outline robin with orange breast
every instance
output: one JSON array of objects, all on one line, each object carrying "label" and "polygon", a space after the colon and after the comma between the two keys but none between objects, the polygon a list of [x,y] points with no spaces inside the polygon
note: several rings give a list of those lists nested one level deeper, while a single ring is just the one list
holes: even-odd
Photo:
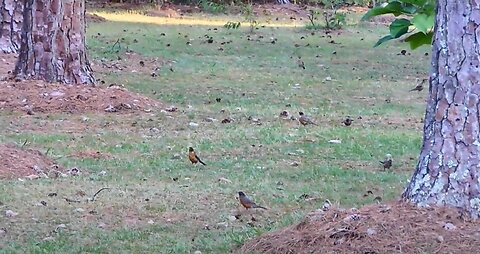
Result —
[{"label": "robin with orange breast", "polygon": [[238,191],[239,198],[241,205],[247,209],[254,208],[258,208],[267,210],[267,208],[263,207],[258,205],[247,197],[244,192],[240,191],[239,193]]},{"label": "robin with orange breast", "polygon": [[189,152],[188,157],[192,164],[195,164],[199,162],[200,163],[204,165],[206,165],[196,154],[196,153],[193,148],[194,147],[189,147]]}]

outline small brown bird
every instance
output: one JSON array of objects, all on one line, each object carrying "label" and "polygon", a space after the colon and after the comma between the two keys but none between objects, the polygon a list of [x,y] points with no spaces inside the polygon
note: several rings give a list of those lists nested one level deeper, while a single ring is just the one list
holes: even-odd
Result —
[{"label": "small brown bird", "polygon": [[353,122],[353,120],[348,116],[343,120],[343,124],[346,126],[350,126]]},{"label": "small brown bird", "polygon": [[304,61],[299,58],[297,61],[298,66],[303,69],[306,69]]},{"label": "small brown bird", "polygon": [[380,161],[380,162],[383,166],[384,171],[386,169],[390,169],[392,166],[392,158],[391,154],[387,154],[384,161]]},{"label": "small brown bird", "polygon": [[238,191],[239,198],[241,205],[247,209],[254,208],[258,208],[267,210],[267,208],[263,207],[258,205],[247,197],[244,192],[240,191],[239,193]]},{"label": "small brown bird", "polygon": [[318,125],[314,122],[302,112],[299,112],[300,118],[299,116],[299,121],[302,125],[306,126],[305,125],[311,124],[316,125]]},{"label": "small brown bird", "polygon": [[199,162],[204,165],[206,165],[196,154],[196,153],[192,147],[189,147],[189,152],[188,157],[192,164],[195,164]]},{"label": "small brown bird", "polygon": [[[417,85],[416,87],[408,91],[410,91],[410,92],[414,91],[418,91],[419,92],[423,90],[425,88],[423,87],[424,83],[428,80],[426,79],[422,79],[422,81],[418,84]],[[418,81],[416,82],[418,83]]]}]

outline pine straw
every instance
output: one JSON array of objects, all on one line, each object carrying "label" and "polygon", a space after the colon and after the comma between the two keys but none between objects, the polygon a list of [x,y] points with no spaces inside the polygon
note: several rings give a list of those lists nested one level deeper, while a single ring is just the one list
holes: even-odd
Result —
[{"label": "pine straw", "polygon": [[32,149],[21,148],[14,144],[0,144],[0,179],[9,178],[23,177],[31,175],[36,174],[34,167],[47,172],[54,167],[59,170],[64,170],[60,165],[56,164],[54,160],[48,157],[38,150]]},{"label": "pine straw", "polygon": [[321,210],[313,212],[297,225],[275,232],[269,233],[246,242],[237,253],[473,253],[480,248],[480,223],[470,221],[460,214],[458,210],[443,208],[420,208],[401,202],[382,205],[369,205],[358,210],[356,209],[345,210],[333,208],[325,212]]},{"label": "pine straw", "polygon": [[83,85],[74,86],[59,84],[51,84],[41,81],[26,80],[21,82],[5,81],[0,81],[0,110],[26,111],[33,111],[33,113],[44,112],[42,113],[55,112],[77,113],[92,112],[133,112],[144,111],[149,112],[162,106],[160,102],[137,93],[133,93],[124,88],[119,86],[103,87],[81,86]]}]

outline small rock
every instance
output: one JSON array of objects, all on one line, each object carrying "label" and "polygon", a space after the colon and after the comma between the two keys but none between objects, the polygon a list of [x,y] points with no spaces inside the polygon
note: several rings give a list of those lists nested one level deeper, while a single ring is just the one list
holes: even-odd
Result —
[{"label": "small rock", "polygon": [[444,237],[440,235],[439,234],[436,238],[437,242],[441,243],[444,242]]},{"label": "small rock", "polygon": [[155,224],[154,223],[154,222],[151,218],[150,221],[149,219],[147,223],[151,225]]},{"label": "small rock", "polygon": [[329,76],[325,78],[325,81],[332,81],[332,78]]},{"label": "small rock", "polygon": [[6,235],[7,231],[5,228],[0,228],[0,237],[1,237],[5,235]]},{"label": "small rock", "polygon": [[214,118],[210,117],[205,118],[205,121],[208,122],[217,122],[218,120]]},{"label": "small rock", "polygon": [[450,223],[447,223],[443,226],[445,230],[450,231],[455,230],[457,228],[454,224]]},{"label": "small rock", "polygon": [[290,162],[290,166],[296,167],[300,165],[300,163],[296,161],[295,161],[291,163]]},{"label": "small rock", "polygon": [[87,117],[82,117],[82,122],[88,122],[90,119]]},{"label": "small rock", "polygon": [[329,140],[328,143],[333,144],[341,144],[341,140]]},{"label": "small rock", "polygon": [[40,176],[38,175],[33,174],[31,175],[24,177],[30,180],[34,180],[40,178]]},{"label": "small rock", "polygon": [[157,128],[155,127],[151,127],[153,128],[150,128],[150,132],[154,133],[158,133],[161,131]]},{"label": "small rock", "polygon": [[64,224],[60,224],[56,226],[55,231],[57,232],[62,229],[66,229],[66,225]]},{"label": "small rock", "polygon": [[199,126],[199,124],[194,122],[190,122],[188,125],[193,128],[195,128]]},{"label": "small rock", "polygon": [[226,178],[222,177],[221,176],[218,180],[218,181],[226,183],[232,183],[232,181]]},{"label": "small rock", "polygon": [[19,214],[11,210],[8,210],[6,211],[5,212],[6,217],[10,217],[10,218],[14,217],[18,215]]},{"label": "small rock", "polygon": [[101,229],[102,229],[106,228],[106,224],[102,222],[101,222],[96,226]]},{"label": "small rock", "polygon": [[43,238],[43,241],[53,241],[56,239],[54,237],[50,236]]},{"label": "small rock", "polygon": [[198,250],[197,250],[193,253],[196,254],[202,254],[202,252]]},{"label": "small rock", "polygon": [[221,223],[217,223],[216,228],[217,229],[226,229],[228,227],[228,223],[226,222],[219,222]]},{"label": "small rock", "polygon": [[370,236],[377,234],[377,231],[375,229],[369,228],[367,230],[367,234]]},{"label": "small rock", "polygon": [[233,221],[232,222],[238,219],[236,218],[238,217],[231,215],[229,216],[228,217],[229,221]]},{"label": "small rock", "polygon": [[55,91],[51,93],[50,92],[50,96],[55,97],[60,97],[65,95],[65,93],[59,91]]},{"label": "small rock", "polygon": [[119,110],[117,108],[111,105],[108,105],[107,108],[106,107],[104,111],[107,112],[111,112],[109,113],[116,112]]},{"label": "small rock", "polygon": [[327,201],[326,199],[323,205],[322,208],[323,211],[327,211],[329,210],[331,206],[331,202],[327,199]]},{"label": "small rock", "polygon": [[181,155],[177,153],[175,154],[170,158],[174,160],[182,158],[181,157]]},{"label": "small rock", "polygon": [[74,212],[81,213],[83,213],[85,210],[82,208],[78,208],[74,210]]}]

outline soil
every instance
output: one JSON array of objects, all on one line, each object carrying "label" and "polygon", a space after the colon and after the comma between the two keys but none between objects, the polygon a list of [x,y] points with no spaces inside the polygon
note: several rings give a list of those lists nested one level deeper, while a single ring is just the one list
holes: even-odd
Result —
[{"label": "soil", "polygon": [[[60,84],[53,84],[35,80],[15,81],[9,78],[12,69],[16,60],[16,56],[9,54],[0,54],[0,76],[2,81],[0,81],[0,110],[22,111],[28,114],[58,112],[74,113],[95,112],[113,113],[117,112],[124,113],[139,111],[149,112],[162,106],[160,102],[137,93],[130,92],[121,85],[113,84],[101,86],[75,86]],[[98,72],[107,71],[102,69],[110,68],[117,65],[113,63],[110,65],[104,65],[100,66]],[[115,67],[116,70],[121,71],[127,70],[120,67]],[[126,58],[126,62],[130,58]]]},{"label": "soil", "polygon": [[39,170],[48,173],[49,170],[54,169],[60,171],[61,169],[52,159],[46,156],[41,152],[37,150],[31,149],[24,149],[14,144],[0,144],[0,179],[5,178],[9,179],[10,178],[23,177],[33,175],[37,175]]},{"label": "soil", "polygon": [[480,248],[480,222],[471,221],[458,210],[447,208],[421,208],[402,202],[396,202],[385,204],[370,205],[357,209],[347,209],[332,208],[324,210],[320,209],[310,214],[299,224],[274,232],[266,234],[246,242],[236,253],[372,253],[472,253],[472,250]]},{"label": "soil", "polygon": [[98,23],[105,22],[106,20],[106,19],[102,17],[95,14],[86,13],[85,18],[88,24],[89,23]]}]

